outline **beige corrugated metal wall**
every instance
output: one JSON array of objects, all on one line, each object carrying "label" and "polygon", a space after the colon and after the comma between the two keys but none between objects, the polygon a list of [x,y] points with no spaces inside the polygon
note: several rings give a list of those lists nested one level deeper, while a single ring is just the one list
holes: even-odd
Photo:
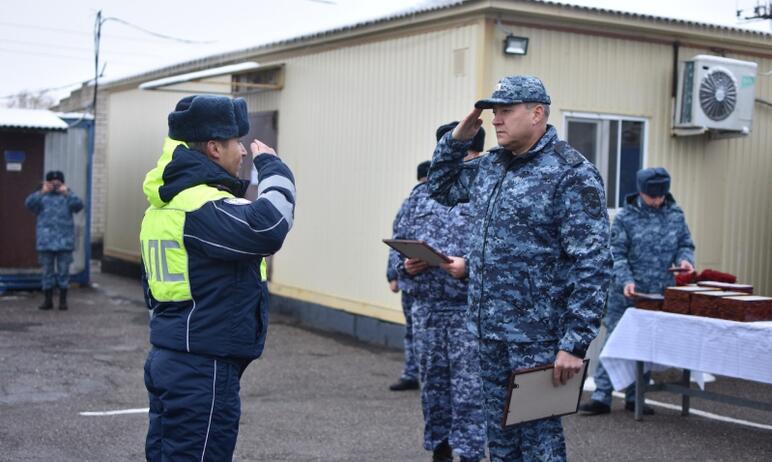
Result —
[{"label": "beige corrugated metal wall", "polygon": [[[439,124],[463,117],[477,98],[488,96],[499,76],[522,73],[542,76],[554,101],[552,121],[563,136],[565,112],[601,113],[646,118],[646,165],[665,165],[674,176],[673,192],[685,210],[698,247],[698,266],[728,271],[757,286],[759,292],[772,293],[772,212],[765,202],[772,192],[769,179],[772,163],[769,107],[755,105],[753,135],[740,139],[710,141],[705,137],[671,138],[671,104],[672,50],[671,45],[504,24],[510,32],[531,38],[527,57],[506,57],[500,52],[504,32],[490,21],[471,19],[399,36],[358,39],[358,43],[293,51],[282,57],[257,56],[261,65],[286,64],[284,89],[248,96],[250,112],[278,110],[278,151],[296,173],[298,185],[296,224],[281,252],[276,256],[271,287],[272,292],[394,322],[402,320],[398,297],[388,291],[385,279],[386,248],[379,240],[391,233],[391,220],[415,182],[415,164],[430,157],[434,146],[434,130]],[[145,172],[155,164],[166,128],[166,117],[181,93],[145,92],[129,88],[111,90],[109,129],[109,195],[105,254],[136,261],[138,227],[146,203],[140,192]],[[772,100],[772,78],[758,76],[757,97]],[[761,72],[772,69],[770,59],[730,56],[757,61]],[[707,50],[681,48],[681,60]],[[495,145],[495,138],[490,134],[485,146]],[[486,128],[490,131],[490,115],[486,113]]]},{"label": "beige corrugated metal wall", "polygon": [[398,296],[389,293],[385,277],[387,249],[380,239],[390,236],[392,222],[401,202],[414,186],[416,165],[421,161],[430,159],[435,143],[434,133],[437,126],[462,115],[474,96],[474,70],[479,66],[474,60],[479,28],[473,24],[340,48],[286,60],[284,90],[249,96],[249,111],[279,110],[278,137],[279,153],[295,172],[298,188],[298,203],[295,226],[280,253],[276,256],[271,289],[275,293],[284,294],[383,319],[398,321],[402,319]]},{"label": "beige corrugated metal wall", "polygon": [[[146,173],[153,167],[160,156],[163,141],[168,131],[167,117],[184,93],[139,90],[135,87],[108,93],[110,110],[108,116],[107,167],[108,195],[107,199],[104,250],[105,255],[135,262],[139,262],[139,226],[148,204],[142,191],[142,182]],[[223,87],[189,83],[169,88],[203,92],[216,90],[221,91]],[[230,83],[230,77],[210,80]]]},{"label": "beige corrugated metal wall", "polygon": [[[772,125],[772,112],[768,106],[755,105],[753,131],[749,137],[709,141],[707,136],[671,137],[672,115],[671,107],[673,51],[671,45],[511,25],[504,27],[516,35],[530,37],[527,56],[505,56],[500,52],[505,33],[497,28],[488,43],[492,61],[486,78],[489,92],[501,76],[524,73],[537,75],[543,79],[553,101],[551,119],[561,136],[565,136],[563,115],[568,111],[644,117],[648,122],[646,166],[665,166],[673,176],[673,194],[684,209],[697,246],[697,269],[712,268],[736,274],[740,280],[755,284],[758,293],[772,294],[772,210],[768,201],[772,194],[772,136],[769,129]],[[768,101],[772,99],[772,78],[758,75],[755,95]],[[758,62],[760,73],[772,69],[772,60],[729,54],[728,57]],[[682,61],[698,54],[711,54],[709,50],[681,48],[679,56]]]}]

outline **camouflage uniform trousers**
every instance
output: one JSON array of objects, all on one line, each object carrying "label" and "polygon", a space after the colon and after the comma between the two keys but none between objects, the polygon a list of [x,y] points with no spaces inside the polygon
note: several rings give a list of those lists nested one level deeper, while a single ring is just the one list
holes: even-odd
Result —
[{"label": "camouflage uniform trousers", "polygon": [[73,261],[72,251],[38,251],[38,260],[42,267],[42,288],[45,290],[52,289],[56,287],[63,289],[69,288],[69,268]]},{"label": "camouflage uniform trousers", "polygon": [[[591,399],[605,404],[610,406],[612,401],[613,386],[607,372],[603,366],[602,362],[599,361],[593,377],[596,388],[592,394]],[[604,347],[619,321],[624,313],[624,309],[621,313],[614,311],[609,311],[603,320],[603,324],[606,328],[606,336],[604,342]],[[625,388],[625,403],[635,403],[635,383]],[[647,371],[644,375],[645,383],[648,383],[651,373]]]},{"label": "camouflage uniform trousers", "polygon": [[443,306],[417,301],[413,306],[413,327],[420,374],[422,406],[425,426],[424,433],[424,449],[433,450],[445,440],[458,455],[475,460],[484,457],[485,437],[485,423],[482,405],[478,342],[466,326],[466,312],[462,309],[442,311]]},{"label": "camouflage uniform trousers", "polygon": [[481,339],[480,344],[482,374],[488,433],[488,444],[491,462],[566,461],[566,451],[561,419],[558,417],[502,428],[502,421],[508,387],[508,379],[511,371],[554,363],[558,346],[557,341],[510,344],[502,341]]},{"label": "camouflage uniform trousers", "polygon": [[403,341],[404,345],[404,354],[405,358],[403,371],[401,375],[401,379],[412,380],[418,380],[419,376],[419,371],[415,351],[412,315],[412,306],[415,299],[411,296],[402,290],[401,299],[403,311],[405,319],[405,332]]}]

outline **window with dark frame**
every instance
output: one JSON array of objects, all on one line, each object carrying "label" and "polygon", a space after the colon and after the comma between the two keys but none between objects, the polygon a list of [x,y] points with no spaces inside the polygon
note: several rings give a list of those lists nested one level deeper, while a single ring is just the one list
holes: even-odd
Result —
[{"label": "window with dark frame", "polygon": [[579,151],[598,168],[604,181],[607,195],[607,208],[614,209],[624,206],[626,196],[637,191],[635,176],[637,171],[643,167],[645,130],[645,121],[612,117],[595,117],[567,116],[566,121],[566,141]]},{"label": "window with dark frame", "polygon": [[232,75],[231,82],[232,93],[235,95],[265,91],[281,90],[284,82],[284,65],[262,68],[252,71]]}]

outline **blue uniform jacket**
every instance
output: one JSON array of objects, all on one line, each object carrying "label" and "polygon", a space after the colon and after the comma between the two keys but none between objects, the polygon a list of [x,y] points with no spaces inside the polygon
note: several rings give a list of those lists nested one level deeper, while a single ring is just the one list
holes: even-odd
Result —
[{"label": "blue uniform jacket", "polygon": [[[399,217],[400,221],[395,228],[395,239],[422,240],[443,254],[450,256],[465,256],[469,251],[471,217],[468,205],[464,204],[451,208],[440,204],[430,197],[427,184],[423,182],[414,188],[409,198],[409,206]],[[466,306],[467,299],[467,281],[454,278],[439,267],[432,267],[414,276],[409,275],[404,268],[404,257],[397,253],[396,269],[399,275],[399,280],[407,292],[418,300],[435,304],[448,310]]]},{"label": "blue uniform jacket", "polygon": [[[264,347],[268,323],[268,290],[260,275],[261,259],[278,251],[292,226],[295,200],[294,178],[290,170],[277,156],[262,154],[253,159],[258,173],[258,197],[253,203],[243,199],[222,199],[205,202],[200,208],[186,213],[183,232],[192,300],[180,302],[161,302],[155,299],[143,273],[146,303],[153,313],[150,323],[150,342],[156,347],[217,357],[251,360],[260,356]],[[146,184],[160,185],[145,188],[148,199],[153,204],[167,203],[182,191],[197,185],[204,184],[228,191],[240,198],[249,184],[235,178],[204,155],[179,144],[174,149],[170,162],[165,165],[159,160],[159,166],[146,177]]]},{"label": "blue uniform jacket", "polygon": [[[392,281],[397,280],[400,290],[407,291],[409,292],[409,282],[404,281],[399,279],[399,275],[398,266],[401,260],[399,252],[389,247],[386,275],[388,281]],[[404,234],[400,228],[403,222],[402,218],[412,206],[411,201],[412,193],[420,184],[420,183],[411,190],[411,194],[403,201],[397,214],[394,219],[392,226],[392,238],[395,239],[399,234]]]},{"label": "blue uniform jacket", "polygon": [[624,298],[623,287],[629,283],[635,283],[637,292],[646,293],[662,294],[666,287],[675,285],[674,276],[666,270],[670,267],[679,265],[684,259],[694,265],[694,245],[682,209],[677,205],[672,195],[668,194],[661,208],[653,208],[646,205],[637,193],[627,196],[624,208],[616,215],[611,230],[611,242],[614,264],[613,268],[614,278],[609,297],[608,310],[610,316],[619,317],[627,306],[631,306],[632,300]]},{"label": "blue uniform jacket", "polygon": [[83,209],[83,202],[70,190],[66,196],[54,190],[45,194],[36,190],[25,199],[25,206],[37,215],[36,230],[36,247],[37,251],[57,252],[74,250],[74,231],[73,214]]},{"label": "blue uniform jacket", "polygon": [[473,216],[472,245],[468,261],[470,326],[480,337],[512,343],[557,342],[559,348],[581,357],[598,331],[610,282],[612,261],[609,245],[609,225],[602,179],[594,166],[566,143],[559,142],[554,128],[549,125],[546,134],[525,154],[517,157],[503,148],[493,149],[488,155],[465,163],[461,162],[470,143],[453,140],[451,131],[441,139],[436,148],[429,174],[429,187],[433,197],[446,206],[469,201]]}]

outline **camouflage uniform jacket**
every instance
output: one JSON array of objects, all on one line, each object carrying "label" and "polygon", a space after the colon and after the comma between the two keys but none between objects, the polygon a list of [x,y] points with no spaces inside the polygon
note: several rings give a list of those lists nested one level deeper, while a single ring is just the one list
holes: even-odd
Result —
[{"label": "camouflage uniform jacket", "polygon": [[[423,183],[415,187],[409,199],[410,206],[400,218],[400,222],[396,228],[395,239],[422,240],[443,254],[450,256],[463,256],[469,252],[469,232],[471,224],[468,205],[463,205],[451,208],[441,205],[429,196],[427,184]],[[398,254],[397,268],[400,281],[405,281],[409,286],[408,292],[418,300],[441,306],[441,310],[450,310],[465,309],[467,298],[467,281],[455,279],[439,267],[432,267],[414,276],[409,275],[404,269],[404,257]]]},{"label": "camouflage uniform jacket", "polygon": [[36,232],[36,251],[48,251],[52,252],[65,251],[72,251],[74,247],[74,231],[73,214],[83,209],[83,202],[71,191],[64,195],[54,191],[44,194],[39,190],[29,195],[25,201],[26,207],[37,215]]},{"label": "camouflage uniform jacket", "polygon": [[[397,280],[400,290],[410,293],[412,287],[410,280],[400,279],[399,266],[401,259],[400,253],[390,247],[389,250],[386,275],[389,282]],[[403,225],[403,217],[412,206],[411,197],[413,197],[413,191],[422,184],[420,183],[411,190],[411,194],[403,201],[393,222],[392,227],[392,238],[406,233],[399,227]]]},{"label": "camouflage uniform jacket", "polygon": [[662,294],[665,287],[675,285],[674,276],[667,271],[668,267],[679,266],[682,259],[694,264],[694,245],[682,210],[675,202],[674,198],[668,194],[661,208],[653,208],[646,205],[637,193],[627,196],[624,208],[616,215],[611,230],[611,242],[614,264],[613,268],[614,278],[609,298],[608,310],[610,314],[621,314],[630,303],[623,295],[623,287],[629,283],[635,283],[637,292]]},{"label": "camouflage uniform jacket", "polygon": [[452,133],[448,133],[437,145],[429,175],[429,187],[433,197],[447,205],[469,201],[474,214],[473,240],[468,260],[470,326],[481,338],[511,343],[556,342],[560,349],[583,357],[590,343],[597,334],[611,277],[612,260],[609,245],[609,226],[602,180],[596,168],[574,149],[559,140],[554,127],[549,126],[544,135],[527,153],[517,157],[503,148],[494,148],[488,155],[464,164],[461,160],[470,143],[452,140]]}]

